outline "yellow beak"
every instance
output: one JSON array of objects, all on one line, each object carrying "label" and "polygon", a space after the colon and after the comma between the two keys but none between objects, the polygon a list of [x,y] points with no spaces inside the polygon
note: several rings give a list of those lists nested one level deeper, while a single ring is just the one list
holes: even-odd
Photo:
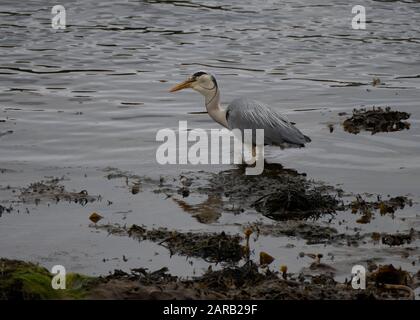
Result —
[{"label": "yellow beak", "polygon": [[169,92],[173,92],[188,88],[191,88],[191,86],[194,81],[194,80],[189,79],[172,87],[169,91]]}]

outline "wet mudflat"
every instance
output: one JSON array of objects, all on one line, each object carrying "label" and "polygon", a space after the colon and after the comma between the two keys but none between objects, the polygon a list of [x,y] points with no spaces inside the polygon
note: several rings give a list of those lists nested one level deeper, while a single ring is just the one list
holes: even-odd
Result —
[{"label": "wet mudflat", "polygon": [[[408,287],[418,295],[420,208],[420,158],[419,93],[420,9],[417,3],[373,2],[368,32],[349,29],[351,6],[342,1],[318,6],[298,1],[282,4],[241,1],[217,5],[200,0],[191,2],[142,1],[117,4],[79,1],[69,2],[69,26],[64,33],[50,31],[50,9],[45,1],[33,1],[30,8],[14,1],[1,3],[0,76],[0,257],[35,262],[49,269],[58,263],[84,278],[102,278],[89,293],[95,298],[106,295],[110,285],[119,288],[119,297],[165,297],[156,291],[156,284],[163,285],[170,296],[178,285],[185,297],[248,298],[358,298],[348,282],[353,264],[370,267],[371,285],[363,297],[408,298],[412,293],[406,288],[385,287],[392,284]],[[313,141],[303,150],[282,150],[266,148],[266,167],[262,176],[245,176],[243,166],[158,165],[155,158],[157,129],[178,127],[178,120],[187,120],[189,128],[218,128],[204,111],[202,99],[194,94],[169,95],[169,86],[203,67],[217,74],[224,104],[239,96],[251,96],[286,114]],[[261,251],[275,259],[265,268],[259,267]],[[382,278],[373,275],[382,269],[395,276]],[[88,219],[94,212],[102,216],[96,223]],[[138,296],[130,296],[131,285],[139,288]],[[209,290],[201,294],[197,288],[203,286]],[[73,291],[75,298],[88,295]]]}]

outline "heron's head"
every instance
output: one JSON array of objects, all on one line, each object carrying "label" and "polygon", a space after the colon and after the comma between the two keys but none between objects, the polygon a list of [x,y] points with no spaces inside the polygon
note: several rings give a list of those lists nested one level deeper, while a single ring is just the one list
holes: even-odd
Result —
[{"label": "heron's head", "polygon": [[173,92],[188,88],[190,88],[198,92],[199,92],[205,96],[217,90],[217,83],[215,77],[211,74],[205,71],[198,71],[192,75],[185,81],[176,85],[170,89],[170,92]]}]

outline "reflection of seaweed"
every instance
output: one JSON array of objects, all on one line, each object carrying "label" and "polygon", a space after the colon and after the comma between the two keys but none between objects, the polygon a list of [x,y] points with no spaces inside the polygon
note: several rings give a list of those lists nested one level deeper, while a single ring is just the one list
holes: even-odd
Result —
[{"label": "reflection of seaweed", "polygon": [[369,131],[373,134],[380,132],[388,132],[399,131],[410,128],[410,123],[401,120],[406,120],[410,117],[409,113],[397,111],[392,111],[389,106],[384,109],[372,107],[374,108],[372,110],[360,109],[361,110],[354,109],[352,117],[345,120],[343,123],[344,130],[350,133],[356,134],[363,130]]},{"label": "reflection of seaweed", "polygon": [[220,195],[209,195],[206,201],[195,205],[191,205],[184,201],[173,197],[173,201],[177,203],[181,209],[190,214],[194,217],[201,223],[207,224],[216,222],[220,218],[221,214],[222,201]]},{"label": "reflection of seaweed", "polygon": [[[331,193],[339,193],[339,190],[308,180],[304,174],[300,174],[293,170],[287,169],[278,164],[266,164],[264,172],[258,176],[247,176],[244,171],[245,167],[241,165],[237,168],[223,171],[219,173],[205,173],[201,172],[188,174],[188,184],[185,183],[185,176],[181,176],[179,180],[180,187],[167,184],[154,191],[165,194],[174,200],[182,209],[191,214],[203,223],[213,223],[225,212],[241,213],[246,210],[255,209],[268,217],[276,220],[301,219],[320,216],[321,214],[332,213],[339,208],[339,201]],[[190,195],[206,195],[207,199],[199,204],[189,204],[183,200],[175,199],[178,194],[188,197]]]}]

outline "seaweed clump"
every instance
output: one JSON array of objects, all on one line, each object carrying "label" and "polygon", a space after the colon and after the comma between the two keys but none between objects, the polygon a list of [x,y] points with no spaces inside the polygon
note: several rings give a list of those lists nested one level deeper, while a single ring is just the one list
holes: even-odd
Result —
[{"label": "seaweed clump", "polygon": [[123,227],[116,225],[109,225],[91,226],[98,229],[106,229],[110,234],[121,235],[127,235],[141,241],[144,240],[155,242],[169,250],[171,255],[176,254],[201,258],[209,262],[225,262],[234,263],[240,261],[243,256],[243,248],[241,245],[242,237],[238,235],[229,235],[224,232],[218,233],[207,233],[171,231],[165,228],[147,229],[144,227],[133,224],[130,228]]},{"label": "seaweed clump", "polygon": [[350,207],[352,214],[360,213],[361,217],[355,222],[362,224],[370,223],[375,211],[379,211],[380,215],[390,214],[392,217],[397,210],[398,209],[403,209],[407,205],[412,206],[412,200],[408,199],[407,197],[403,196],[392,197],[387,200],[381,200],[379,197],[377,201],[368,201],[364,199],[361,195],[356,195],[356,199],[350,203]]},{"label": "seaweed clump", "polygon": [[176,254],[199,257],[210,262],[219,262],[223,261],[232,262],[237,262],[242,258],[243,252],[241,244],[242,238],[238,235],[228,235],[224,232],[218,233],[199,233],[189,232],[183,233],[176,231],[170,231],[165,228],[161,228],[149,230],[134,224],[128,231],[129,235],[140,238],[144,240],[150,240],[155,242],[160,241],[159,244],[165,246],[170,250],[171,254]]},{"label": "seaweed clump", "polygon": [[317,218],[323,214],[333,214],[338,208],[340,204],[336,197],[328,193],[323,187],[313,186],[309,187],[304,183],[294,185],[290,184],[281,188],[277,188],[276,192],[268,194],[257,200],[254,204],[255,209],[271,219],[282,221],[293,219],[298,219]]},{"label": "seaweed clump", "polygon": [[405,120],[409,119],[410,115],[409,113],[398,111],[393,111],[390,107],[382,108],[381,107],[375,108],[374,106],[372,110],[360,109],[354,109],[352,117],[346,119],[343,123],[344,130],[353,134],[358,134],[362,130],[368,131],[374,134],[380,132],[390,132],[399,131],[410,128],[410,124]]},{"label": "seaweed clump", "polygon": [[36,205],[42,201],[53,201],[57,202],[61,201],[65,201],[77,203],[83,205],[85,205],[92,202],[101,200],[101,196],[93,196],[89,195],[87,191],[83,190],[79,192],[71,192],[66,190],[64,186],[58,183],[63,179],[54,178],[49,180],[32,183],[27,187],[22,189],[21,193],[19,196],[20,200],[24,202],[34,202]]},{"label": "seaweed clump", "polygon": [[350,235],[350,234],[339,233],[336,229],[330,226],[326,226],[318,223],[295,220],[291,220],[287,221],[277,222],[272,224],[254,223],[246,227],[256,232],[257,238],[259,235],[275,237],[283,237],[281,236],[294,237],[306,240],[306,243],[310,245],[317,244],[357,244],[365,236],[358,233]]},{"label": "seaweed clump", "polygon": [[391,246],[400,246],[405,244],[409,244],[417,238],[418,234],[418,232],[417,232],[412,228],[409,233],[405,234],[401,233],[391,234],[383,234],[381,235],[382,243]]}]

